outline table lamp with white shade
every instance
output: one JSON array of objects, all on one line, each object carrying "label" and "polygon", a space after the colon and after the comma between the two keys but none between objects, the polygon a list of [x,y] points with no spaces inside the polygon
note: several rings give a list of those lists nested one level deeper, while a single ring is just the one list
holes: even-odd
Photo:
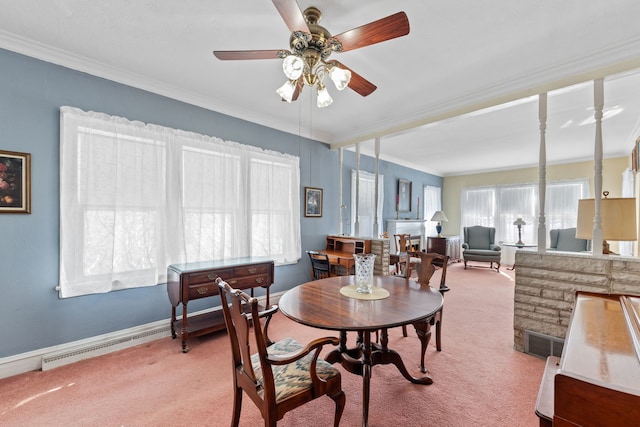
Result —
[{"label": "table lamp with white shade", "polygon": [[[607,198],[608,192],[603,192],[605,197],[600,200],[600,209],[601,225],[603,244],[603,254],[610,254],[609,245],[606,240],[617,241],[637,241],[636,213],[636,198]],[[577,238],[588,239],[593,239],[595,208],[595,199],[582,199],[578,201],[578,209],[576,235]]]},{"label": "table lamp with white shade", "polygon": [[431,221],[437,221],[436,229],[437,233],[437,237],[443,237],[441,233],[442,229],[442,222],[447,222],[448,220],[445,214],[441,211],[435,211],[431,219]]}]

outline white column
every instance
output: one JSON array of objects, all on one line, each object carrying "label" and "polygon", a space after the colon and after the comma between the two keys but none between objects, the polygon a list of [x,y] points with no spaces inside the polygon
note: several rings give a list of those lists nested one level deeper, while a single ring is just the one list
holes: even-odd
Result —
[{"label": "white column", "polygon": [[343,200],[343,146],[338,149],[338,203],[338,214],[339,218],[338,219],[339,227],[338,234],[341,235],[343,234],[343,213],[344,207]]},{"label": "white column", "polygon": [[356,191],[355,198],[355,211],[354,232],[353,236],[360,236],[359,227],[359,183],[360,161],[360,145],[359,141],[356,145],[356,183],[355,187]]},{"label": "white column", "polygon": [[547,110],[547,93],[543,93],[539,95],[539,118],[540,136],[539,159],[539,211],[538,234],[538,252],[545,253],[547,244],[546,239],[545,201],[546,195],[546,132]]},{"label": "white column", "polygon": [[376,136],[375,141],[375,179],[374,183],[375,187],[374,198],[375,196],[374,205],[374,212],[373,233],[370,235],[374,238],[378,236],[380,227],[379,226],[378,210],[379,188],[378,184],[379,176],[379,166],[380,144],[380,138]]},{"label": "white column", "polygon": [[594,255],[601,255],[603,250],[603,237],[601,225],[601,208],[602,186],[603,154],[602,129],[602,122],[604,101],[603,78],[594,80],[594,101],[595,135],[594,162],[594,187],[595,211],[593,235],[592,246]]}]

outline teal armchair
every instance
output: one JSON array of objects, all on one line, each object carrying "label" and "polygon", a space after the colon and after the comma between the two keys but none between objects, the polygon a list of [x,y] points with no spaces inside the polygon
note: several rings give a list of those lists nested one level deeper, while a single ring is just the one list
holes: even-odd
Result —
[{"label": "teal armchair", "polygon": [[495,243],[495,228],[482,226],[463,227],[464,241],[462,245],[464,264],[466,270],[468,261],[483,262],[489,262],[492,269],[496,263],[496,271],[499,271],[501,260],[501,247]]},{"label": "teal armchair", "polygon": [[550,244],[549,251],[583,252],[591,250],[591,240],[576,238],[576,228],[556,229],[550,229]]}]

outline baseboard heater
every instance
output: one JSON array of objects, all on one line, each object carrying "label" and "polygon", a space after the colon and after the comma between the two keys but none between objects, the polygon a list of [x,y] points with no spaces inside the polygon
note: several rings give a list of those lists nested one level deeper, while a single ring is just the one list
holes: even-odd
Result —
[{"label": "baseboard heater", "polygon": [[85,342],[72,348],[68,348],[64,350],[43,355],[42,360],[42,370],[44,371],[86,359],[106,354],[166,337],[170,336],[170,326],[165,322],[161,325],[145,328],[145,330],[122,332],[116,333],[115,336],[103,336],[98,339],[94,338],[89,342]]},{"label": "baseboard heater", "polygon": [[[0,359],[0,379],[35,370],[48,370],[86,359],[110,353],[170,336],[170,318],[153,322],[118,331],[46,348],[38,349],[24,353]],[[277,304],[280,297],[284,291],[271,294],[270,303]],[[198,314],[214,309],[218,309],[221,307],[214,307],[193,313]],[[264,295],[257,298],[264,302]]]},{"label": "baseboard heater", "polygon": [[560,358],[564,344],[564,340],[559,338],[527,330],[525,330],[525,353],[535,355],[546,359],[549,356],[556,356]]}]

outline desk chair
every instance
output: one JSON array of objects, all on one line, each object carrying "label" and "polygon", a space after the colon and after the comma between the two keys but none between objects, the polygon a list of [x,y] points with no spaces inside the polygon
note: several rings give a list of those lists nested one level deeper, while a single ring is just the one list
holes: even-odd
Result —
[{"label": "desk chair", "polygon": [[[248,395],[261,412],[265,426],[275,427],[278,420],[282,419],[285,413],[318,397],[326,395],[335,401],[334,427],[338,427],[345,404],[345,395],[341,386],[341,375],[338,369],[318,357],[325,344],[339,345],[339,339],[335,337],[317,338],[304,347],[292,338],[286,338],[277,342],[269,341],[267,334],[267,329],[270,318],[277,310],[277,305],[262,313],[258,311],[258,300],[239,290],[234,289],[221,279],[217,278],[226,326],[231,343],[234,388],[233,415],[231,425],[237,427],[239,423],[242,403],[243,391]],[[257,353],[251,354],[250,345],[252,341],[256,343]],[[267,317],[263,328],[261,318]],[[248,304],[250,311],[243,310]],[[252,328],[254,338],[250,338]]]},{"label": "desk chair", "polygon": [[331,268],[328,255],[320,253],[316,251],[307,251],[312,265],[312,280],[316,280],[329,277],[331,276]]},{"label": "desk chair", "polygon": [[[417,252],[410,255],[420,257],[421,262],[416,265],[417,273],[418,277],[417,282],[422,286],[430,286],[430,280],[436,270],[436,266],[441,267],[441,275],[438,289],[443,296],[449,289],[446,285],[446,272],[449,259],[449,256],[443,255],[436,253],[429,253]],[[441,351],[441,327],[443,306],[433,315],[421,322],[429,322],[431,326],[435,325],[436,333],[436,347],[437,351]],[[426,374],[426,370],[424,362],[426,350],[426,345],[421,345],[421,362],[420,367],[422,372]],[[405,324],[402,327],[404,337],[408,336]]]}]

